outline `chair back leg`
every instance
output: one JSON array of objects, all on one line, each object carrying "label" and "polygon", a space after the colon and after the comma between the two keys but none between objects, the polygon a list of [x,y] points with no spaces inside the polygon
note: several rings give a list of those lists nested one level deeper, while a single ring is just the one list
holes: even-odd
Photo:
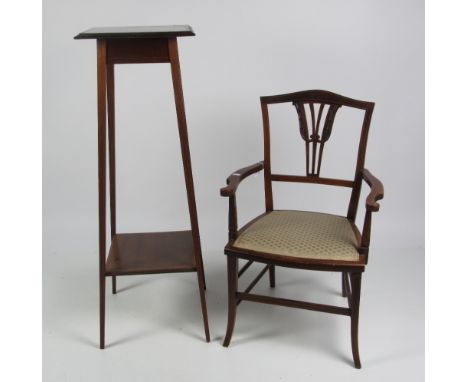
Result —
[{"label": "chair back leg", "polygon": [[358,341],[358,333],[359,311],[360,302],[361,284],[361,279],[362,273],[351,273],[351,310],[351,330],[352,350],[355,368],[361,369],[361,363],[359,354]]},{"label": "chair back leg", "polygon": [[115,294],[117,293],[116,288],[116,276],[112,276],[112,293]]},{"label": "chair back leg", "polygon": [[342,297],[347,297],[346,286],[346,280],[347,274],[346,272],[342,272]]},{"label": "chair back leg", "polygon": [[269,275],[270,287],[274,288],[276,284],[275,271],[275,265],[270,265],[269,270]]}]

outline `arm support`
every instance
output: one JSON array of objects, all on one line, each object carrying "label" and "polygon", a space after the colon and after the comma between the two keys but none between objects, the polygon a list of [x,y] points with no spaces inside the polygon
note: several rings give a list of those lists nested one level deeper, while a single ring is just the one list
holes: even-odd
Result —
[{"label": "arm support", "polygon": [[227,182],[227,187],[221,188],[220,192],[221,196],[229,196],[229,239],[234,241],[237,237],[237,217],[236,192],[237,188],[242,180],[250,175],[260,171],[264,168],[263,162],[258,162],[258,163],[241,169],[235,172],[228,177]]},{"label": "arm support", "polygon": [[227,179],[227,187],[221,188],[220,192],[221,196],[225,197],[234,195],[239,185],[243,179],[257,172],[261,171],[264,167],[263,161],[250,166],[245,167],[231,174]]},{"label": "arm support", "polygon": [[362,169],[361,174],[364,181],[369,185],[371,189],[369,194],[366,199],[366,209],[375,212],[379,210],[380,206],[376,201],[383,199],[384,193],[384,188],[382,182],[373,175],[366,169]]},{"label": "arm support", "polygon": [[361,237],[361,242],[359,250],[361,254],[365,255],[367,264],[367,262],[371,232],[372,213],[378,211],[380,207],[379,203],[376,202],[382,199],[384,195],[384,188],[382,183],[366,169],[362,169],[361,172],[362,179],[369,185],[371,189],[369,194],[366,199],[366,212],[364,220],[364,224]]}]

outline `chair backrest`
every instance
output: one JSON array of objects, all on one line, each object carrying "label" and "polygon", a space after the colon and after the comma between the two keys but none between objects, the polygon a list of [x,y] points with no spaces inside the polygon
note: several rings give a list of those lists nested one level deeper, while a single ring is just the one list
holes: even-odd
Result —
[{"label": "chair backrest", "polygon": [[[273,208],[272,181],[314,183],[352,188],[347,217],[353,221],[355,221],[362,181],[361,172],[364,166],[367,141],[374,103],[352,99],[325,90],[309,90],[293,93],[262,97],[260,98],[262,110],[264,137],[264,165],[266,210],[270,212]],[[270,143],[270,127],[268,111],[268,104],[292,103],[296,110],[298,117],[300,134],[305,143],[306,165],[306,176],[271,174]],[[320,172],[325,144],[331,137],[336,113],[342,106],[358,109],[365,110],[361,131],[355,171],[353,180],[349,180],[321,177]],[[307,121],[307,113],[310,113],[311,127]]]}]

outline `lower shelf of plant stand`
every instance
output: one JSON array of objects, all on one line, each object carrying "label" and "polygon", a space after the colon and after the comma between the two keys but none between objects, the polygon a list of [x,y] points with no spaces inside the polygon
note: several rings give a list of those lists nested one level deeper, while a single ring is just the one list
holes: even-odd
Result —
[{"label": "lower shelf of plant stand", "polygon": [[126,233],[116,234],[112,240],[110,251],[106,263],[106,275],[129,275],[197,271],[194,253],[192,235],[192,231],[177,231],[175,232],[141,233]]}]

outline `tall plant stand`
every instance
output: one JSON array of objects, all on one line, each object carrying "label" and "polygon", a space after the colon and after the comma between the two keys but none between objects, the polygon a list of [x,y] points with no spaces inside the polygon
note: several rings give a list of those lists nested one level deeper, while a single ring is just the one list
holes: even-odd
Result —
[{"label": "tall plant stand", "polygon": [[[98,157],[99,201],[99,278],[100,300],[100,349],[105,348],[105,286],[106,276],[112,277],[112,293],[116,294],[116,277],[123,275],[135,275],[180,272],[197,272],[199,289],[206,341],[210,341],[205,294],[206,287],[200,241],[186,120],[177,41],[177,37],[196,35],[190,26],[157,26],[153,27],[134,27],[94,28],[78,34],[74,39],[97,39],[97,92],[98,114]],[[119,64],[136,64],[139,63],[170,63],[171,69],[180,142],[191,225],[191,230],[187,231],[146,233],[117,233],[116,228],[115,112],[114,81],[114,65]],[[106,232],[106,158],[107,154],[106,117],[108,122],[109,178],[111,244],[107,259]]]}]

